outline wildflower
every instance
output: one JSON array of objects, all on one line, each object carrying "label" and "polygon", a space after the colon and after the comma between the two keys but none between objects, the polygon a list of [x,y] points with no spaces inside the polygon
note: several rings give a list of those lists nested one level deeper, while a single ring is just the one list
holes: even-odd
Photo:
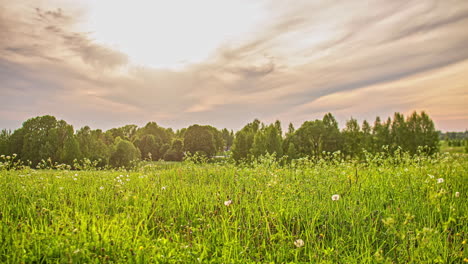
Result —
[{"label": "wildflower", "polygon": [[226,206],[230,206],[232,204],[232,200],[228,200],[224,202],[225,207]]},{"label": "wildflower", "polygon": [[464,262],[468,262],[468,258],[464,258],[463,260]]},{"label": "wildflower", "polygon": [[466,240],[464,240],[463,239],[462,244],[466,244]]},{"label": "wildflower", "polygon": [[139,250],[143,250],[144,248],[145,247],[141,246],[140,245]]},{"label": "wildflower", "polygon": [[79,174],[74,174],[75,177],[79,176],[77,175]]},{"label": "wildflower", "polygon": [[4,159],[5,157],[5,155],[0,155],[0,158]]},{"label": "wildflower", "polygon": [[304,242],[302,239],[298,239],[294,241],[294,245],[299,248],[299,247],[303,247],[305,243]]},{"label": "wildflower", "polygon": [[457,191],[455,194],[455,197],[459,197],[460,195],[459,191],[458,193]]},{"label": "wildflower", "polygon": [[10,160],[8,159],[12,158],[10,156],[6,156],[6,159]]},{"label": "wildflower", "polygon": [[162,190],[166,190],[166,186],[164,186],[160,189]]},{"label": "wildflower", "polygon": [[98,189],[103,190],[105,188],[102,186]]},{"label": "wildflower", "polygon": [[438,178],[437,181],[438,185],[439,184],[444,182],[444,179],[442,178]]},{"label": "wildflower", "polygon": [[63,187],[59,187],[59,190],[63,190]]},{"label": "wildflower", "polygon": [[332,197],[331,197],[333,201],[336,201],[340,199],[340,195],[338,194],[334,194],[336,195],[332,195]]}]

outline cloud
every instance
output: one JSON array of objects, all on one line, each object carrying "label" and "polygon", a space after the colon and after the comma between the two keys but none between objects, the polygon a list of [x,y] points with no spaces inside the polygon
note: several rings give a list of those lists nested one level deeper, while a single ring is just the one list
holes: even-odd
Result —
[{"label": "cloud", "polygon": [[25,1],[29,4],[3,4],[0,13],[0,50],[0,92],[5,95],[0,100],[0,124],[12,124],[3,116],[20,108],[18,118],[43,113],[62,114],[61,118],[80,125],[91,124],[107,128],[120,124],[133,123],[143,124],[149,121],[180,127],[196,123],[208,123],[219,127],[238,128],[257,117],[271,122],[277,118],[300,125],[303,121],[321,117],[326,112],[335,112],[342,122],[350,116],[372,120],[377,114],[386,117],[395,111],[428,110],[437,122],[451,128],[461,129],[468,127],[468,114],[463,106],[467,89],[462,80],[468,73],[468,50],[465,46],[468,41],[468,2],[459,0],[437,1],[390,1],[378,0],[356,1],[314,1],[298,0],[292,5],[283,1],[264,1],[267,17],[249,32],[219,46],[207,60],[175,70],[163,69],[132,65],[129,56],[94,39],[88,31],[78,29],[77,25],[82,14],[78,7],[64,5],[59,7],[50,5],[36,6],[36,1]]}]

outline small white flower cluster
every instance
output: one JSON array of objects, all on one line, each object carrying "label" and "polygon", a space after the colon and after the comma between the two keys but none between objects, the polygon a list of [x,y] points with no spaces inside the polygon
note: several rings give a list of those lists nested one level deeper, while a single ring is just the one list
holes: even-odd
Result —
[{"label": "small white flower cluster", "polygon": [[331,199],[334,201],[336,201],[340,199],[340,195],[338,194],[334,194],[336,195],[332,195]]},{"label": "small white flower cluster", "polygon": [[115,181],[117,181],[117,183],[123,185],[125,184],[123,180],[124,176],[122,175],[117,176],[114,180]]},{"label": "small white flower cluster", "polygon": [[226,206],[230,206],[232,204],[232,200],[228,200],[224,202],[225,207]]}]

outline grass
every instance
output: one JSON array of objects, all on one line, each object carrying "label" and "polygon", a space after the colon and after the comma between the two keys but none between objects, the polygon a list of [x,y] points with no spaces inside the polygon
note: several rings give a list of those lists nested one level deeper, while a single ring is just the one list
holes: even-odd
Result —
[{"label": "grass", "polygon": [[[236,166],[229,164],[201,164],[185,163],[172,166],[147,165],[134,171],[106,171],[32,170],[0,170],[0,233],[0,262],[7,263],[275,263],[458,263],[468,260],[467,241],[468,237],[467,203],[468,183],[468,159],[464,156],[445,154],[434,158],[401,156],[394,158],[371,157],[366,164],[334,160],[314,162],[301,159],[290,166],[280,166],[270,158],[251,166]],[[339,200],[331,200],[334,194],[340,195]]]},{"label": "grass", "polygon": [[444,141],[444,140],[440,142],[440,152],[443,153],[447,152],[452,153],[466,153],[466,147],[465,145],[459,146],[449,146],[447,141]]}]

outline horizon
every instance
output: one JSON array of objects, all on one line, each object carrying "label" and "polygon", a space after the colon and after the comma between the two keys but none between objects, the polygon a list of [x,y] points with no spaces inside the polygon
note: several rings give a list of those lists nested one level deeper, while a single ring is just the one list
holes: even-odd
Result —
[{"label": "horizon", "polygon": [[320,119],[329,112],[335,116],[341,128],[351,118],[372,123],[378,115],[384,120],[397,112],[408,115],[414,111],[425,111],[433,120],[437,130],[448,132],[468,130],[468,80],[468,48],[468,2],[457,0],[440,2],[426,1],[297,1],[294,6],[272,0],[246,1],[204,0],[195,2],[185,1],[117,1],[27,0],[19,2],[0,0],[0,80],[0,129],[16,130],[27,119],[48,114],[72,124],[76,130],[86,125],[92,128],[105,130],[131,124],[141,127],[153,121],[162,126],[178,129],[195,124],[207,125],[236,131],[256,118],[267,124],[280,119],[284,129],[291,121],[297,129],[305,121]]}]

